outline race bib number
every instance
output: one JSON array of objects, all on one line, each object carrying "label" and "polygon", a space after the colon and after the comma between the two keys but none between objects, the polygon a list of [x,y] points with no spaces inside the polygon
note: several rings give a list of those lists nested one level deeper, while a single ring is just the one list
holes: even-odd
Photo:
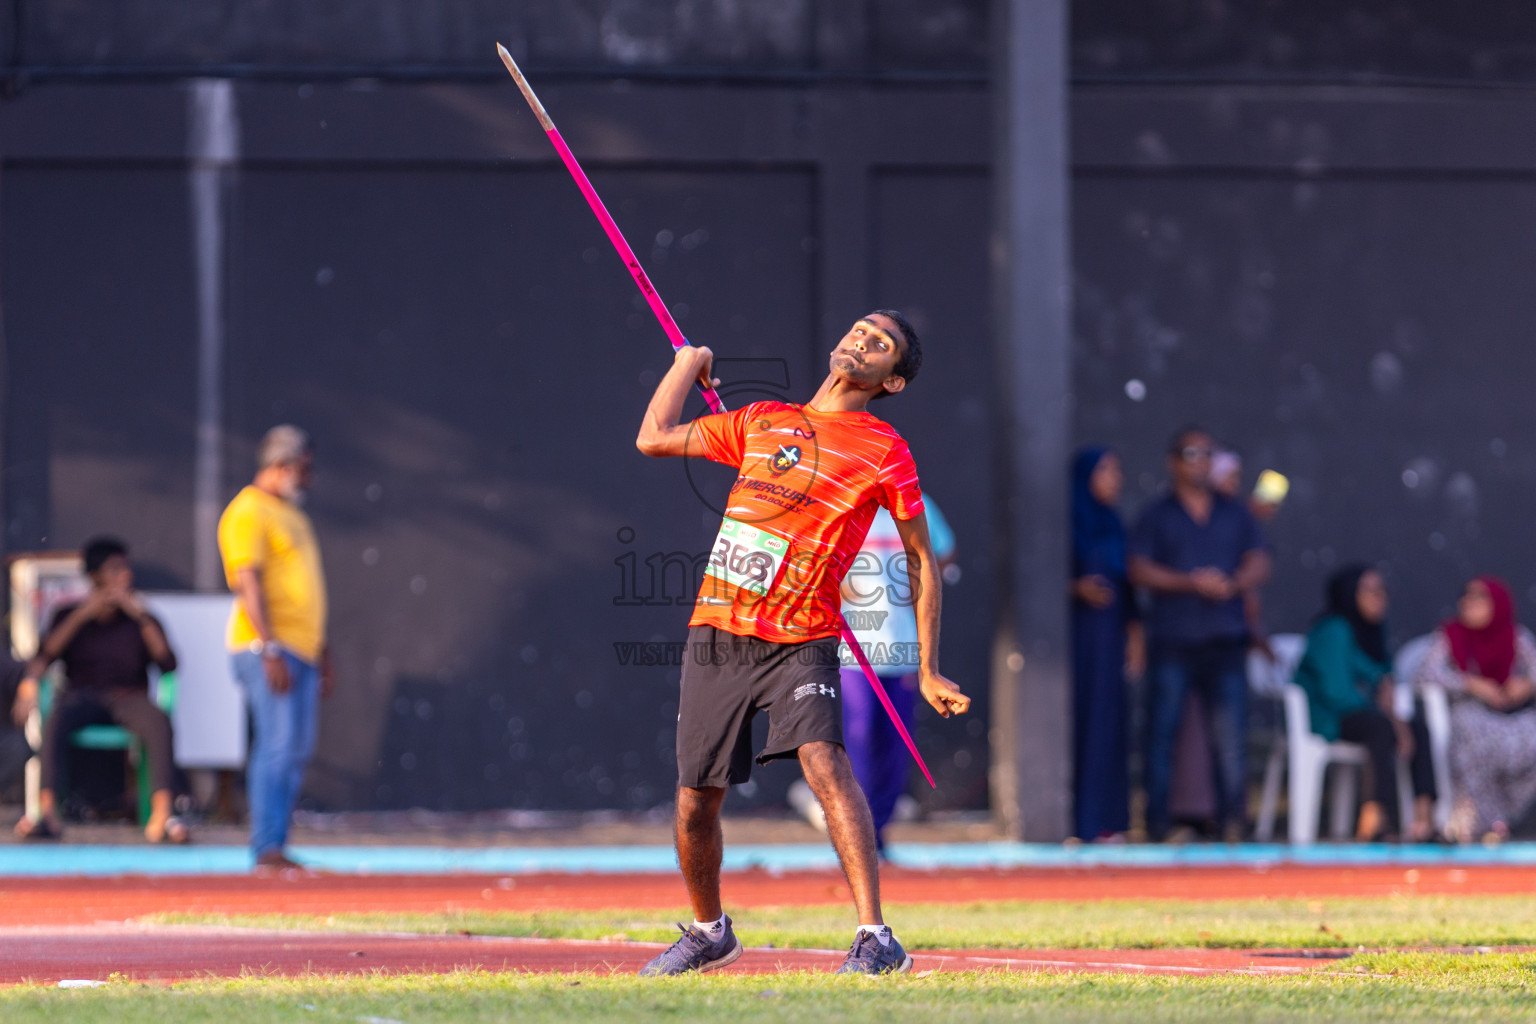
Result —
[{"label": "race bib number", "polygon": [[704,574],[760,596],[766,596],[782,569],[788,550],[788,541],[766,531],[725,517],[723,521]]}]

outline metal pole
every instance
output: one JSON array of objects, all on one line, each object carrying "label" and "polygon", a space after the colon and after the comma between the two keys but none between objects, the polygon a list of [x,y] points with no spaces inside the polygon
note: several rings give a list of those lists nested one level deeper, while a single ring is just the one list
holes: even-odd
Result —
[{"label": "metal pole", "polygon": [[1058,842],[1071,832],[1071,717],[1067,595],[1068,549],[1066,468],[1072,431],[1068,144],[1068,7],[1065,0],[994,0],[996,53],[993,93],[996,135],[992,261],[1000,481],[996,514],[1002,583],[993,660],[992,788],[994,813],[1011,838]]},{"label": "metal pole", "polygon": [[193,584],[198,591],[212,592],[223,588],[223,574],[216,533],[222,505],[224,419],[223,400],[226,313],[225,276],[226,192],[239,160],[240,134],[233,84],[229,79],[199,79],[192,82],[189,97],[189,190],[198,315],[197,382],[197,417],[194,482]]}]

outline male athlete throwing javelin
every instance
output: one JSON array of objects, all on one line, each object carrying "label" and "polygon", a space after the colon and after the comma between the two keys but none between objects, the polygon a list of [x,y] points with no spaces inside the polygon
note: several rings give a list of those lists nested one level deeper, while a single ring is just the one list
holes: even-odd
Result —
[{"label": "male athlete throwing javelin", "polygon": [[719,887],[723,848],[720,813],[727,786],[747,782],[751,769],[751,721],[760,710],[769,714],[770,729],[757,763],[795,756],[826,813],[828,830],[853,894],[860,923],[840,973],[876,975],[909,971],[912,961],[881,918],[875,834],[870,812],[844,752],[839,655],[840,582],[860,549],[878,506],[885,506],[898,524],[917,601],[920,693],[943,717],[968,710],[970,699],[937,671],[941,580],[929,537],[915,465],[905,442],[892,427],[865,410],[871,400],[900,393],[918,373],[922,354],[916,333],[901,313],[882,309],[859,320],[830,353],[830,372],[809,404],[762,402],[679,425],[684,399],[697,380],[715,387],[709,348],[683,346],[650,402],[636,444],[645,455],[704,457],[739,468],[691,621],[681,680],[677,746],[679,769],[676,826],[678,856],[696,919],[675,944],[639,972],[649,976],[713,970],[735,962],[743,950],[722,907]]}]

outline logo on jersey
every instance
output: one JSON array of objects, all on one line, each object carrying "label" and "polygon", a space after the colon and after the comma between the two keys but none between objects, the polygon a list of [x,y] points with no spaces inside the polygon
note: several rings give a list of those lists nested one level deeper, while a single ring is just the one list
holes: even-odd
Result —
[{"label": "logo on jersey", "polygon": [[797,701],[809,696],[819,696],[830,697],[834,699],[838,696],[836,688],[825,684],[812,684],[803,684],[793,692],[793,699]]},{"label": "logo on jersey", "polygon": [[802,449],[797,445],[780,445],[776,453],[770,457],[768,461],[770,471],[775,475],[781,475],[798,465],[802,457]]}]

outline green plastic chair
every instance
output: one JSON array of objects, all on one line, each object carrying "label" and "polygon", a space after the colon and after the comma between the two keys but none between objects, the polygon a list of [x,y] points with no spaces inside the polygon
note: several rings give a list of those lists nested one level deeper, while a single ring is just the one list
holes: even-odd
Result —
[{"label": "green plastic chair", "polygon": [[[84,749],[103,750],[121,750],[127,753],[135,768],[137,787],[139,824],[149,821],[152,801],[152,783],[143,744],[129,731],[117,725],[92,725],[76,730],[70,737],[70,745]],[[151,681],[151,695],[156,705],[169,716],[174,710],[177,685],[176,672],[161,674]],[[55,690],[58,685],[59,671],[56,666],[48,674],[44,685],[40,687],[39,710],[45,719],[51,710]]]}]

